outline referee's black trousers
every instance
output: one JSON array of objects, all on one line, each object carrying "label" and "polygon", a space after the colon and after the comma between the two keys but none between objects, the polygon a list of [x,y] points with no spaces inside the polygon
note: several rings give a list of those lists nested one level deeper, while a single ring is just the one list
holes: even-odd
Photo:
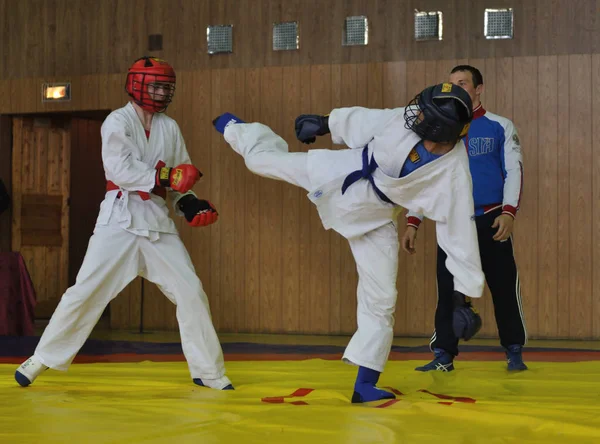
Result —
[{"label": "referee's black trousers", "polygon": [[[526,331],[521,298],[520,282],[513,251],[512,236],[504,242],[495,241],[493,237],[498,228],[491,228],[495,218],[501,214],[501,208],[476,217],[476,223],[482,266],[486,281],[492,296],[497,327],[500,338],[501,345],[505,347],[515,344],[526,345]],[[435,330],[430,345],[432,350],[436,348],[442,349],[455,356],[458,355],[458,340],[453,333],[452,322],[454,305],[452,296],[454,290],[453,277],[447,269],[445,263],[447,255],[438,245],[437,258],[437,271],[438,303],[435,315]]]}]

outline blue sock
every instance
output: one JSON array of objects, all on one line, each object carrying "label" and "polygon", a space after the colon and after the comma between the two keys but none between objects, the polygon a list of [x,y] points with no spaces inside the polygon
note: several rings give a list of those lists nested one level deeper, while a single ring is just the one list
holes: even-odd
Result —
[{"label": "blue sock", "polygon": [[357,378],[356,380],[356,384],[363,383],[372,383],[374,386],[378,381],[381,373],[375,370],[360,366],[358,372]]},{"label": "blue sock", "polygon": [[223,134],[225,129],[228,124],[233,123],[246,123],[234,115],[230,113],[224,113],[213,120],[213,124],[216,130],[222,134]]},{"label": "blue sock", "polygon": [[380,372],[360,366],[354,388],[354,393],[352,399],[352,403],[359,403],[385,399],[394,399],[396,395],[376,387],[378,381],[380,376]]}]

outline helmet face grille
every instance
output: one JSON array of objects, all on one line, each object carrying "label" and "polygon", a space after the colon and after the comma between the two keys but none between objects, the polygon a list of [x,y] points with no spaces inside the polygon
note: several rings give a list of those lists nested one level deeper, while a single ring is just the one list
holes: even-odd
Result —
[{"label": "helmet face grille", "polygon": [[126,90],[130,96],[141,108],[151,112],[164,112],[172,101],[175,90],[175,76],[150,74],[139,72],[130,72],[127,77],[127,81]]},{"label": "helmet face grille", "polygon": [[405,121],[405,128],[411,130],[424,139],[435,141],[436,135],[439,133],[441,125],[431,118],[428,118],[429,113],[426,107],[423,111],[419,105],[419,96],[417,96],[411,100],[405,109],[404,117]]},{"label": "helmet face grille", "polygon": [[412,130],[416,124],[421,114],[421,110],[418,103],[418,96],[411,100],[407,106],[406,106],[404,115],[405,121],[405,128]]}]

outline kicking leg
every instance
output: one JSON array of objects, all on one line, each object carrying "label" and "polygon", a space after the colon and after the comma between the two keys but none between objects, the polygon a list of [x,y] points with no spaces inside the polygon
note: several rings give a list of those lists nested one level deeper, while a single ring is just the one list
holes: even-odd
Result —
[{"label": "kicking leg", "polygon": [[268,127],[259,123],[236,123],[228,125],[224,130],[225,139],[235,151],[243,157],[249,170],[260,176],[284,181],[310,191],[310,183],[307,170],[307,153],[301,152],[289,152],[288,144]]}]

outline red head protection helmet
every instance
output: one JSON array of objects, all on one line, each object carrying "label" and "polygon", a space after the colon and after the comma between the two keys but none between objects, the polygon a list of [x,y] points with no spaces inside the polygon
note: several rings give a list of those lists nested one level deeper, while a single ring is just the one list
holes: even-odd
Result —
[{"label": "red head protection helmet", "polygon": [[153,57],[142,57],[134,62],[128,71],[125,88],[126,92],[132,97],[133,101],[143,109],[150,112],[164,112],[171,102],[175,90],[176,76],[173,68],[166,61]]}]

